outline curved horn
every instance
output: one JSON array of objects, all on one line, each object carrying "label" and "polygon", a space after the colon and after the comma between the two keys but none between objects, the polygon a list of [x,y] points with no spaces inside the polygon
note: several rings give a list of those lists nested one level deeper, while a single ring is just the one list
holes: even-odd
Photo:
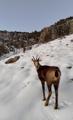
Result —
[{"label": "curved horn", "polygon": [[35,60],[34,56],[33,55],[32,59]]}]

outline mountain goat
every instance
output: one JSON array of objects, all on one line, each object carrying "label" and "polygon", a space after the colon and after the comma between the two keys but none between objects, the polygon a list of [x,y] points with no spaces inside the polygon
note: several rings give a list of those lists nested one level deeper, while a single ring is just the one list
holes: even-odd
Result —
[{"label": "mountain goat", "polygon": [[[58,109],[58,90],[59,84],[61,73],[60,69],[58,67],[54,66],[41,65],[40,63],[40,59],[38,58],[35,59],[33,56],[32,60],[36,68],[38,75],[39,78],[41,82],[42,86],[43,96],[43,100],[47,100],[45,102],[45,106],[48,106],[48,103],[52,93],[52,88],[51,90],[52,85],[54,85],[55,93],[55,109]],[[48,89],[48,95],[46,99],[45,95],[45,82],[46,82]]]}]

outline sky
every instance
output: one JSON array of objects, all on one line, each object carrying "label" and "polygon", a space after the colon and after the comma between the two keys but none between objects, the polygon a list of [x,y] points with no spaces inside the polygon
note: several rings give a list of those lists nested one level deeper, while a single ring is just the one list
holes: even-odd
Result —
[{"label": "sky", "polygon": [[53,24],[57,21],[64,18],[71,16],[73,16],[73,0],[0,0],[0,30],[16,31],[31,32],[36,30],[38,31],[47,26],[49,26]]}]

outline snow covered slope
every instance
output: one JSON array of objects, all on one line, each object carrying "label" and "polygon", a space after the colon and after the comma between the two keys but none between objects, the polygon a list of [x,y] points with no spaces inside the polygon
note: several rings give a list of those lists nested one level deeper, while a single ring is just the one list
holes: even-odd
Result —
[{"label": "snow covered slope", "polygon": [[[20,58],[16,63],[10,64],[5,64],[5,62],[7,59],[7,58],[1,61],[0,62],[0,120],[73,120],[73,76],[73,34],[62,39],[58,39],[49,43],[38,46],[38,45],[33,46],[32,50],[26,51],[26,53],[20,53]],[[34,66],[31,60],[32,56],[40,56],[41,60],[41,64],[52,65],[59,66],[61,70],[62,74],[60,83],[59,92],[59,108],[58,110],[54,110],[54,89],[53,92],[52,97],[51,97],[49,106],[47,107],[44,106],[44,102],[40,100],[42,100],[42,93],[41,84],[39,80],[38,79],[36,71]],[[47,87],[46,89],[46,95],[47,93]]]}]

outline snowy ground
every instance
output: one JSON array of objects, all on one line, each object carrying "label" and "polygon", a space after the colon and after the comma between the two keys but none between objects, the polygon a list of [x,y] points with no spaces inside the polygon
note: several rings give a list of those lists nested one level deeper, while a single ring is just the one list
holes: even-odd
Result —
[{"label": "snowy ground", "polygon": [[[20,58],[16,63],[12,64],[5,64],[5,61],[9,58],[3,59],[5,60],[0,61],[0,120],[73,120],[73,76],[73,34],[62,39],[58,39],[49,43],[38,46],[38,45],[33,46],[32,50],[27,51],[25,54],[21,53],[19,54],[20,56]],[[41,84],[39,80],[38,79],[36,71],[34,66],[31,60],[32,56],[40,56],[41,60],[41,64],[52,65],[59,66],[59,69],[60,67],[62,73],[59,90],[59,108],[58,110],[54,110],[54,89],[53,92],[52,97],[51,97],[49,106],[47,107],[44,106],[44,102],[40,100],[42,99],[42,93]],[[46,94],[47,92],[47,87],[46,89]]]}]

